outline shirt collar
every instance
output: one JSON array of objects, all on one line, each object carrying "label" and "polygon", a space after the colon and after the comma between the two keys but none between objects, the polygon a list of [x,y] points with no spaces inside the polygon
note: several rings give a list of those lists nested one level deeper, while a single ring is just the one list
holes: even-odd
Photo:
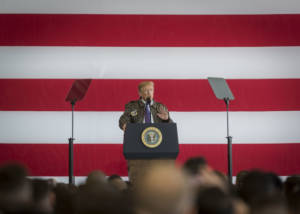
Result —
[{"label": "shirt collar", "polygon": [[[151,100],[150,104],[151,106],[155,103],[153,102],[155,101]],[[141,97],[141,101],[144,102],[142,103],[146,105],[146,101],[144,101]]]}]

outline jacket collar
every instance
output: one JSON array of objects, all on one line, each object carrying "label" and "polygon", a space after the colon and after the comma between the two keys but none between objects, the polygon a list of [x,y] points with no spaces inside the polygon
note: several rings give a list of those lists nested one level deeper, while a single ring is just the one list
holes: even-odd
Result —
[{"label": "jacket collar", "polygon": [[[138,102],[141,107],[144,107],[146,103],[141,97]],[[150,105],[154,107],[156,107],[157,103],[153,100],[152,100]]]}]

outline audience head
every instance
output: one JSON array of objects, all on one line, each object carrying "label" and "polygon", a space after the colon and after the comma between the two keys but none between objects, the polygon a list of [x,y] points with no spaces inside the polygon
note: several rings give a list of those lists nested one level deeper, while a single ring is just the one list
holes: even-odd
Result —
[{"label": "audience head", "polygon": [[191,208],[192,198],[186,178],[182,171],[177,168],[172,164],[160,164],[151,166],[143,175],[137,183],[135,187],[135,201],[137,213],[160,214],[179,214],[184,213]]},{"label": "audience head", "polygon": [[183,168],[186,173],[191,176],[196,176],[200,174],[204,171],[208,170],[212,170],[211,169],[208,165],[204,157],[194,157],[189,159],[184,163]]},{"label": "audience head", "polygon": [[27,178],[26,179],[27,174],[27,170],[21,165],[17,164],[8,164],[0,167],[0,210],[9,213],[19,212],[21,210],[27,209],[31,205],[32,199],[32,192],[31,185]]},{"label": "audience head", "polygon": [[106,181],[106,176],[103,172],[98,170],[93,170],[95,171],[90,172],[86,180],[86,184],[89,185],[99,184],[107,182]]},{"label": "audience head", "polygon": [[280,179],[275,174],[262,172],[263,171],[253,170],[255,171],[251,171],[243,178],[243,183],[240,187],[239,192],[240,196],[248,203],[251,205],[261,200],[263,200],[270,197],[276,196],[281,194],[282,184]]},{"label": "audience head", "polygon": [[127,189],[127,184],[119,175],[113,174],[114,175],[109,176],[108,181],[108,183],[114,187],[115,188],[121,191],[123,191]]},{"label": "audience head", "polygon": [[206,160],[202,157],[196,157],[188,159],[184,164],[183,167],[183,171],[188,175],[189,181],[190,184],[195,187],[202,186],[215,186],[220,188],[224,191],[228,191],[230,190],[227,179],[221,172],[214,170],[207,164]]},{"label": "audience head", "polygon": [[236,176],[236,186],[235,184],[237,191],[239,191],[244,182],[244,180],[245,176],[250,172],[246,170],[241,170]]}]

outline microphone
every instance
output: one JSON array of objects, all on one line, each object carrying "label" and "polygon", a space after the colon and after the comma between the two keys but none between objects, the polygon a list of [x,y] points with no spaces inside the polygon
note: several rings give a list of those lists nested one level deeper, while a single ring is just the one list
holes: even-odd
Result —
[{"label": "microphone", "polygon": [[146,103],[150,105],[151,101],[151,98],[149,96],[146,100]]}]

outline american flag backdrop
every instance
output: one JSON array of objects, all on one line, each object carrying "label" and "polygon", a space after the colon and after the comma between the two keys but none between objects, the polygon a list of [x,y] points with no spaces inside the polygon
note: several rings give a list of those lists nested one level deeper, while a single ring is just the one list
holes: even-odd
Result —
[{"label": "american flag backdrop", "polygon": [[137,85],[142,80],[149,79],[155,82],[155,99],[167,105],[173,120],[177,123],[180,145],[179,164],[191,156],[202,155],[216,169],[227,172],[226,109],[224,102],[216,99],[206,77],[225,77],[236,99],[230,103],[230,133],[233,137],[233,173],[243,170],[255,168],[274,172],[282,176],[300,173],[300,0],[254,0],[250,1],[234,0],[223,1],[213,0],[125,0],[54,0],[50,1],[42,0],[0,0],[0,163],[19,161],[27,166],[32,176],[65,178],[68,174],[68,139],[71,135],[71,107],[64,100],[74,80],[92,78],[92,82],[85,98],[75,106],[75,123],[74,172],[77,177],[85,176],[92,170],[99,169],[108,174],[127,176],[127,165],[122,153],[123,132],[118,128],[118,120],[127,102],[138,98]]}]

